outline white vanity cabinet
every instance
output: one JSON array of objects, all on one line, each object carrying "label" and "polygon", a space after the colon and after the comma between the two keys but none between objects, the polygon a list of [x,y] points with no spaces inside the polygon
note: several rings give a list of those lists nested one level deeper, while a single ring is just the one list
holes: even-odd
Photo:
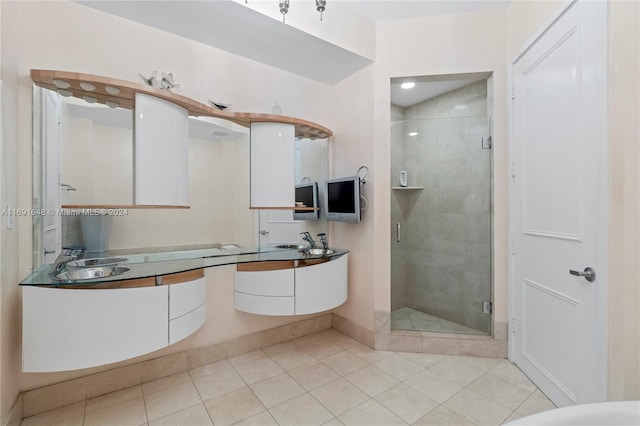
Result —
[{"label": "white vanity cabinet", "polygon": [[[206,277],[193,280],[173,283],[169,285],[148,285],[130,288],[67,288],[22,286],[23,308],[23,372],[47,372],[72,370],[103,365],[135,357],[161,349],[192,334],[204,324],[206,317]],[[114,286],[128,281],[115,281]]]},{"label": "white vanity cabinet", "polygon": [[23,372],[66,371],[102,365],[130,358],[157,350],[167,346],[168,302],[168,288],[164,286],[114,289],[66,289],[24,286],[23,294]]},{"label": "white vanity cabinet", "polygon": [[235,273],[235,310],[262,315],[285,316],[308,314],[325,311],[337,307],[346,301],[348,285],[348,253],[341,256],[328,259],[322,259],[320,263],[308,263],[304,261],[294,262],[260,262],[244,265],[240,265]]},{"label": "white vanity cabinet", "polygon": [[169,346],[187,337],[204,325],[207,316],[206,303],[207,295],[206,278],[204,277],[192,281],[169,285]]},{"label": "white vanity cabinet", "polygon": [[[293,265],[293,261],[287,262],[262,262],[255,264],[238,265],[238,269],[235,273],[235,289],[234,298],[235,308],[241,311],[265,315],[295,315],[295,281]],[[254,268],[257,264],[258,268]]]},{"label": "white vanity cabinet", "polygon": [[347,300],[348,262],[348,253],[333,260],[315,265],[300,267],[295,269],[295,315],[307,314],[324,311],[337,307]]}]

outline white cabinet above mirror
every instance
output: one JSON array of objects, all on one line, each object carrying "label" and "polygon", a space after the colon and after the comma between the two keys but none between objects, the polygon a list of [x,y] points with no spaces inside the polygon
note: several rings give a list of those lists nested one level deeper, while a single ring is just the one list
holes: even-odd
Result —
[{"label": "white cabinet above mirror", "polygon": [[258,209],[284,207],[291,207],[295,206],[294,193],[294,170],[295,130],[294,125],[281,123],[252,123],[250,139],[251,161],[250,166],[251,180],[251,208]]}]

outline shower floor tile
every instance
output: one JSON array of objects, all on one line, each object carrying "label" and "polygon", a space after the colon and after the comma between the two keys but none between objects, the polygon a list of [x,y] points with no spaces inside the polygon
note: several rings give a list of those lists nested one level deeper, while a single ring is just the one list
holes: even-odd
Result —
[{"label": "shower floor tile", "polygon": [[431,332],[450,333],[458,333],[480,335],[485,335],[488,333],[447,320],[407,307],[404,307],[391,312],[391,326],[392,330],[403,330]]}]

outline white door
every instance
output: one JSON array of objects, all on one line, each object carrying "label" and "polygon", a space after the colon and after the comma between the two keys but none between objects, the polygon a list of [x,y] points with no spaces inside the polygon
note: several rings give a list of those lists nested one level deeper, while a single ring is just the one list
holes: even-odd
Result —
[{"label": "white door", "polygon": [[301,221],[293,220],[293,210],[281,210],[259,209],[258,236],[259,245],[263,247],[273,245],[288,243],[304,243],[300,234],[301,230]]},{"label": "white door", "polygon": [[[558,406],[606,400],[606,359],[605,262],[607,117],[606,64],[606,2],[578,2],[571,6],[513,65],[513,176],[512,220],[513,254],[512,313],[510,357]],[[588,266],[596,271],[595,281],[588,281],[585,277],[570,275],[570,269],[581,273]]]},{"label": "white door", "polygon": [[61,250],[61,217],[58,213],[61,206],[60,185],[59,173],[60,169],[60,95],[50,90],[43,90],[42,103],[42,124],[43,180],[43,197],[44,203],[42,207],[46,210],[47,214],[43,216],[43,263],[52,263]]}]

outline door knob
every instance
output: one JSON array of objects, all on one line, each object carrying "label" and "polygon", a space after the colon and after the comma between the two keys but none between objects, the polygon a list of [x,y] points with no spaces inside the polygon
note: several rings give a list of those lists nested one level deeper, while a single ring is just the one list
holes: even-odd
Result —
[{"label": "door knob", "polygon": [[263,230],[261,230],[260,233],[261,235],[265,235],[269,234],[269,231]]},{"label": "door knob", "polygon": [[596,279],[596,273],[594,269],[590,267],[586,267],[583,272],[578,271],[574,270],[569,270],[570,275],[580,276],[584,277],[587,281],[592,282]]}]

